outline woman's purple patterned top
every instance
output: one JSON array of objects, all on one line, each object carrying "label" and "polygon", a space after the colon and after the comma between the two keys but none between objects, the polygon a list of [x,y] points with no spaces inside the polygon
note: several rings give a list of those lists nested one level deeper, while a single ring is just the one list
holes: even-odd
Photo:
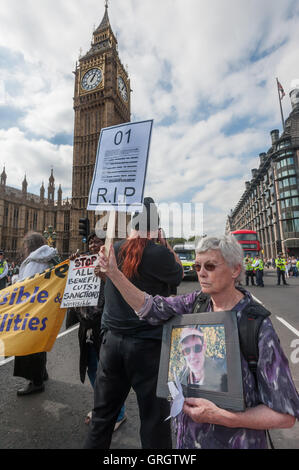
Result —
[{"label": "woman's purple patterned top", "polygon": [[[299,397],[290,372],[288,361],[281,347],[280,342],[270,319],[266,318],[261,325],[258,342],[259,348],[259,359],[257,367],[257,373],[258,389],[253,374],[249,369],[248,364],[241,352],[241,363],[245,404],[247,408],[263,404],[280,413],[286,413],[299,418]],[[176,419],[177,437],[177,449],[225,449],[229,448],[236,449],[263,449],[267,447],[266,431],[238,428],[229,428],[217,425],[196,423],[182,411]],[[192,313],[192,308],[199,291],[188,294],[166,298],[158,296],[153,297],[146,294],[145,304],[137,314],[141,320],[145,320],[154,325],[160,324],[174,316]],[[242,309],[253,299],[248,291],[243,291],[245,296],[232,310],[237,311],[237,319],[240,319]]]}]

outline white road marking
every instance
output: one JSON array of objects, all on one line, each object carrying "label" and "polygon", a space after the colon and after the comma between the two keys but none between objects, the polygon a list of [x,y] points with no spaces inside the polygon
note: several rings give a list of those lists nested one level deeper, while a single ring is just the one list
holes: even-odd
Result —
[{"label": "white road marking", "polygon": [[[276,316],[276,319],[280,321],[285,326],[297,336],[299,337],[299,331],[297,330],[285,320],[282,318],[278,316]],[[263,303],[256,297],[252,295],[253,298],[257,301],[263,305]]]},{"label": "white road marking", "polygon": [[277,319],[282,323],[296,335],[299,337],[299,331],[297,330],[285,320],[283,318],[276,316]]},{"label": "white road marking", "polygon": [[57,338],[58,338],[62,337],[71,332],[79,328],[79,323],[74,326],[70,328],[69,328],[58,335]]},{"label": "white road marking", "polygon": [[[69,333],[70,333],[76,329],[80,328],[79,327],[79,324],[76,324],[76,325],[70,328],[69,328],[61,333],[57,336],[57,339],[64,336]],[[0,366],[4,365],[14,360],[14,356],[10,357],[1,361],[0,362]]]}]

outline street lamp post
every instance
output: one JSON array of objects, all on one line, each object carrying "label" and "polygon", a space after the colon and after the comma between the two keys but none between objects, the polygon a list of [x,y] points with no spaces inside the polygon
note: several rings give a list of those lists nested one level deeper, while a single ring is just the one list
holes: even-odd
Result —
[{"label": "street lamp post", "polygon": [[48,246],[54,247],[55,246],[56,238],[57,240],[57,235],[55,231],[51,225],[50,225],[44,230],[43,235],[47,241]]}]

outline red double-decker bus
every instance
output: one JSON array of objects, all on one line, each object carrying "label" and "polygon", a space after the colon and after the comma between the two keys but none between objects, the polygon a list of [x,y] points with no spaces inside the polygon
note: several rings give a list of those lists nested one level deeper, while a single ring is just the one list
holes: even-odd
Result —
[{"label": "red double-decker bus", "polygon": [[260,243],[258,239],[257,232],[252,230],[235,230],[237,231],[232,231],[231,234],[236,237],[237,240],[240,244],[242,248],[244,253],[244,257],[248,255],[251,257],[254,257],[258,255],[260,251]]}]

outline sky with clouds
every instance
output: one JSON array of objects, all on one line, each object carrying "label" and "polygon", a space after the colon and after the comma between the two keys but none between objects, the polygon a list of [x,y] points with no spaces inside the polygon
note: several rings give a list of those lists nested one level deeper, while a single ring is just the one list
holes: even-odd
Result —
[{"label": "sky with clouds", "polygon": [[[203,230],[210,235],[223,233],[228,212],[238,203],[245,188],[245,181],[251,179],[251,169],[259,166],[259,153],[267,151],[271,145],[270,130],[282,128],[276,83],[277,76],[286,93],[282,102],[285,119],[291,111],[289,96],[291,81],[298,78],[299,4],[298,0],[209,0],[110,0],[108,9],[111,26],[118,39],[120,60],[127,66],[131,81],[131,121],[154,119],[154,128],[152,137],[145,195],[150,195],[158,202],[203,203]],[[28,191],[38,194],[42,181],[46,186],[53,166],[56,188],[61,184],[64,198],[71,195],[73,129],[74,115],[73,111],[74,71],[81,50],[83,54],[89,50],[93,31],[100,23],[104,14],[105,0],[0,0],[0,167],[6,166],[7,185],[20,188],[25,174],[28,182]]]}]

